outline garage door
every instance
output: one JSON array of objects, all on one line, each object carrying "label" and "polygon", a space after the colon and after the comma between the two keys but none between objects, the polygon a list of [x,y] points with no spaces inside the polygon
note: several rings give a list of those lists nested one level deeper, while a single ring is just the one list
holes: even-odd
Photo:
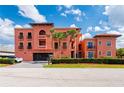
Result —
[{"label": "garage door", "polygon": [[49,59],[49,55],[53,54],[51,53],[33,53],[33,61],[47,61]]}]

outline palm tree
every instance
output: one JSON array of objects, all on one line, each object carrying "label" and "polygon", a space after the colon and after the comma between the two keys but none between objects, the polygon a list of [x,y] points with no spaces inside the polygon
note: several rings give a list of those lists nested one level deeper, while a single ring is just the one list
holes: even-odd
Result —
[{"label": "palm tree", "polygon": [[61,43],[62,39],[66,38],[67,36],[65,33],[61,32],[57,32],[53,34],[53,38],[57,38],[59,42],[59,46],[60,54],[60,59],[61,57],[61,53],[62,55],[61,51],[62,53],[61,48]]},{"label": "palm tree", "polygon": [[51,34],[52,44],[51,42],[52,45],[51,45],[53,49],[53,38],[52,36],[55,31],[53,27],[50,31],[52,35]]},{"label": "palm tree", "polygon": [[67,34],[71,36],[70,40],[71,38],[71,40],[74,39],[75,39],[75,56],[74,56],[76,59],[76,50],[77,52],[76,48],[77,50],[76,43],[76,37],[78,36],[79,32],[75,30],[69,30],[68,29]]},{"label": "palm tree", "polygon": [[[61,43],[62,39],[66,38],[67,36],[68,35],[62,32],[55,32],[54,29],[51,29],[50,31],[52,34],[52,38],[54,38],[58,39],[59,43],[59,47],[60,53],[61,51]],[[60,59],[61,57],[61,53],[60,54]]]}]

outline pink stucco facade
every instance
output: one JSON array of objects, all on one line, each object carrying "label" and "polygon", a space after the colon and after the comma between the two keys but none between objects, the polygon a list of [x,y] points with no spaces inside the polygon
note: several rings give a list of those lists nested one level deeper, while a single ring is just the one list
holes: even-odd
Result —
[{"label": "pink stucco facade", "polygon": [[85,40],[81,41],[82,47],[82,54],[83,52],[82,56],[85,58],[99,58],[110,57],[115,58],[116,56],[116,38],[120,36],[121,35],[109,34],[102,34],[94,36],[94,38],[84,39]]},{"label": "pink stucco facade", "polygon": [[79,58],[93,58],[112,57],[116,57],[116,38],[120,36],[119,35],[109,34],[103,34],[94,36],[93,38],[85,39],[81,41],[80,42],[80,37],[83,35],[79,33],[75,39],[71,39],[71,38],[69,35],[68,37],[61,40],[61,44],[60,46],[58,45],[59,41],[58,39],[52,38],[52,33],[49,31],[54,28],[55,32],[61,32],[65,33],[69,30],[75,30],[79,32],[80,32],[80,28],[56,28],[53,23],[33,23],[29,25],[33,26],[30,28],[15,28],[15,53],[16,57],[20,57],[24,59],[26,61],[35,61],[48,60],[48,58],[52,55],[53,58],[58,58],[63,57],[63,58],[67,57],[72,58],[78,57]]},{"label": "pink stucco facade", "polygon": [[[57,49],[55,49],[55,43],[59,44],[57,43],[60,42],[56,39],[52,38],[52,34],[51,34],[50,30],[54,28],[55,32],[62,32],[64,33],[68,31],[69,30],[75,30],[80,32],[80,28],[55,28],[53,23],[33,23],[31,24],[32,28],[15,28],[15,53],[17,57],[21,57],[25,60],[27,61],[38,60],[39,62],[40,58],[42,60],[47,60],[48,56],[51,55],[55,58],[60,58],[60,56],[63,57],[70,57],[72,56],[71,52],[74,51],[72,52],[76,51],[78,54],[78,46],[80,42],[79,40],[80,36],[80,34],[78,35],[76,39],[71,41],[69,36],[66,38],[61,40],[61,52],[59,48]],[[75,48],[72,48],[71,44],[74,43],[74,46]],[[63,48],[63,46],[65,43],[66,48]],[[28,42],[30,46],[28,49]],[[28,38],[28,34],[30,37],[31,38]],[[20,40],[20,36],[21,34],[21,38]],[[32,34],[29,35],[29,33],[30,33]],[[40,34],[41,31],[41,36]],[[75,42],[76,40],[76,43]],[[76,47],[75,46],[76,44]]]}]

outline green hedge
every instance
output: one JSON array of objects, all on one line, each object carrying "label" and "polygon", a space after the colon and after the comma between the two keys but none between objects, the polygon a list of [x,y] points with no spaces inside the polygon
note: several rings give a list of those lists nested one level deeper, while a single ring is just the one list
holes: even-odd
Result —
[{"label": "green hedge", "polygon": [[15,60],[11,58],[0,58],[0,64],[14,64],[15,62]]},{"label": "green hedge", "polygon": [[104,64],[124,64],[124,60],[120,59],[51,59],[51,63],[54,64],[62,64],[60,63],[68,64],[72,64],[85,63],[91,63]]}]

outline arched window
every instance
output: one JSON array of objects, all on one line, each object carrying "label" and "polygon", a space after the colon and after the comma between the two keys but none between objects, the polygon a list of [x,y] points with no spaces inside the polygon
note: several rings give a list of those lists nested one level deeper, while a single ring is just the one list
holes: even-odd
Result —
[{"label": "arched window", "polygon": [[42,29],[39,33],[39,35],[46,35],[46,32],[43,30]]}]

